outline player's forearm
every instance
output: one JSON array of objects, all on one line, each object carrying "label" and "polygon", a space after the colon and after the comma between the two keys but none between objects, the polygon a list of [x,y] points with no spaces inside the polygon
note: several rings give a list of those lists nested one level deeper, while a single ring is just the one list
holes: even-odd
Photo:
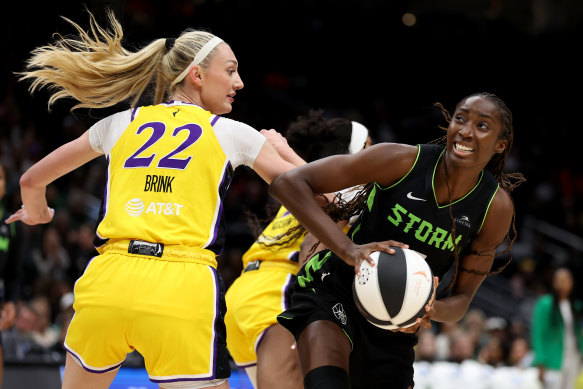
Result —
[{"label": "player's forearm", "polygon": [[436,301],[433,306],[435,309],[435,313],[431,316],[431,320],[439,322],[458,322],[463,318],[468,308],[471,301],[468,297],[462,294],[459,294],[441,299]]},{"label": "player's forearm", "polygon": [[322,209],[315,199],[312,190],[306,182],[299,179],[290,171],[279,176],[270,184],[269,192],[285,206],[303,226],[327,247],[338,255],[343,258],[345,254],[353,243],[327,214]]},{"label": "player's forearm", "polygon": [[306,160],[305,162],[298,154],[296,154],[294,150],[289,147],[283,150],[278,150],[278,152],[282,158],[283,159],[297,167],[306,164]]},{"label": "player's forearm", "polygon": [[40,222],[49,219],[49,211],[46,199],[46,186],[38,187],[31,187],[21,181],[21,193],[22,201],[28,215],[32,221]]}]

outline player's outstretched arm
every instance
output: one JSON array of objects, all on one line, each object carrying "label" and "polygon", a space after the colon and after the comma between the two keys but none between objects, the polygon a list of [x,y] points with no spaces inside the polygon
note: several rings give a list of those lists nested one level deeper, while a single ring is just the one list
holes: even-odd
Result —
[{"label": "player's outstretched arm", "polygon": [[20,180],[21,194],[23,203],[23,207],[7,219],[7,223],[13,222],[19,220],[27,224],[31,225],[50,222],[55,212],[48,207],[46,199],[46,187],[55,180],[97,157],[103,155],[93,150],[89,142],[88,132],[86,132],[78,138],[60,147],[52,152],[35,164],[24,173]]},{"label": "player's outstretched arm", "polygon": [[[327,247],[338,255],[347,263],[356,267],[357,272],[361,262],[365,260],[372,264],[373,262],[369,255],[373,251],[391,251],[389,242],[375,242],[364,245],[356,245],[337,227],[335,222],[324,212],[314,197],[314,193],[332,193],[342,189],[370,182],[377,182],[384,186],[394,182],[408,172],[414,161],[417,151],[417,147],[395,144],[379,144],[368,148],[352,155],[337,155],[321,159],[299,167],[278,176],[270,186],[270,193],[282,203],[296,218],[301,224]],[[398,241],[391,244],[398,245]]]}]

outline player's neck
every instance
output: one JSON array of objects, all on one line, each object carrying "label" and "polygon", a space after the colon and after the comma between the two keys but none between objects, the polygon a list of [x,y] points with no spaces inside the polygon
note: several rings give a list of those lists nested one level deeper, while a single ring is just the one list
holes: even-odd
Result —
[{"label": "player's neck", "polygon": [[477,172],[473,169],[466,169],[448,165],[446,165],[446,159],[441,159],[438,166],[434,179],[434,186],[437,199],[440,204],[446,204],[457,200],[467,195],[475,186],[479,180],[481,171]]},{"label": "player's neck", "polygon": [[197,93],[195,97],[193,93],[188,93],[182,89],[178,89],[170,96],[170,100],[177,101],[182,101],[182,102],[195,104],[202,107],[202,104],[200,100],[200,97]]}]

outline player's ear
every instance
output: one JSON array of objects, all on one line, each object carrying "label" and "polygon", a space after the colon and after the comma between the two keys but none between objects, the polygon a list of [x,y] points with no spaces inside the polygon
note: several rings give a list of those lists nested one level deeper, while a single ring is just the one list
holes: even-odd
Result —
[{"label": "player's ear", "polygon": [[497,141],[495,148],[495,153],[503,153],[506,148],[508,144],[508,141],[503,139],[501,139]]},{"label": "player's ear", "polygon": [[202,84],[202,69],[197,65],[195,65],[189,70],[188,75],[195,85],[199,86],[199,88]]}]

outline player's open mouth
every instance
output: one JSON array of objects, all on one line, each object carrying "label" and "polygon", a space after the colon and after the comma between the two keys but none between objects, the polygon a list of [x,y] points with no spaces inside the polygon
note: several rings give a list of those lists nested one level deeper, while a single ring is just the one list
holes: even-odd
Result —
[{"label": "player's open mouth", "polygon": [[470,153],[474,151],[474,149],[473,148],[462,145],[456,142],[454,142],[454,146],[455,150],[464,153]]}]

